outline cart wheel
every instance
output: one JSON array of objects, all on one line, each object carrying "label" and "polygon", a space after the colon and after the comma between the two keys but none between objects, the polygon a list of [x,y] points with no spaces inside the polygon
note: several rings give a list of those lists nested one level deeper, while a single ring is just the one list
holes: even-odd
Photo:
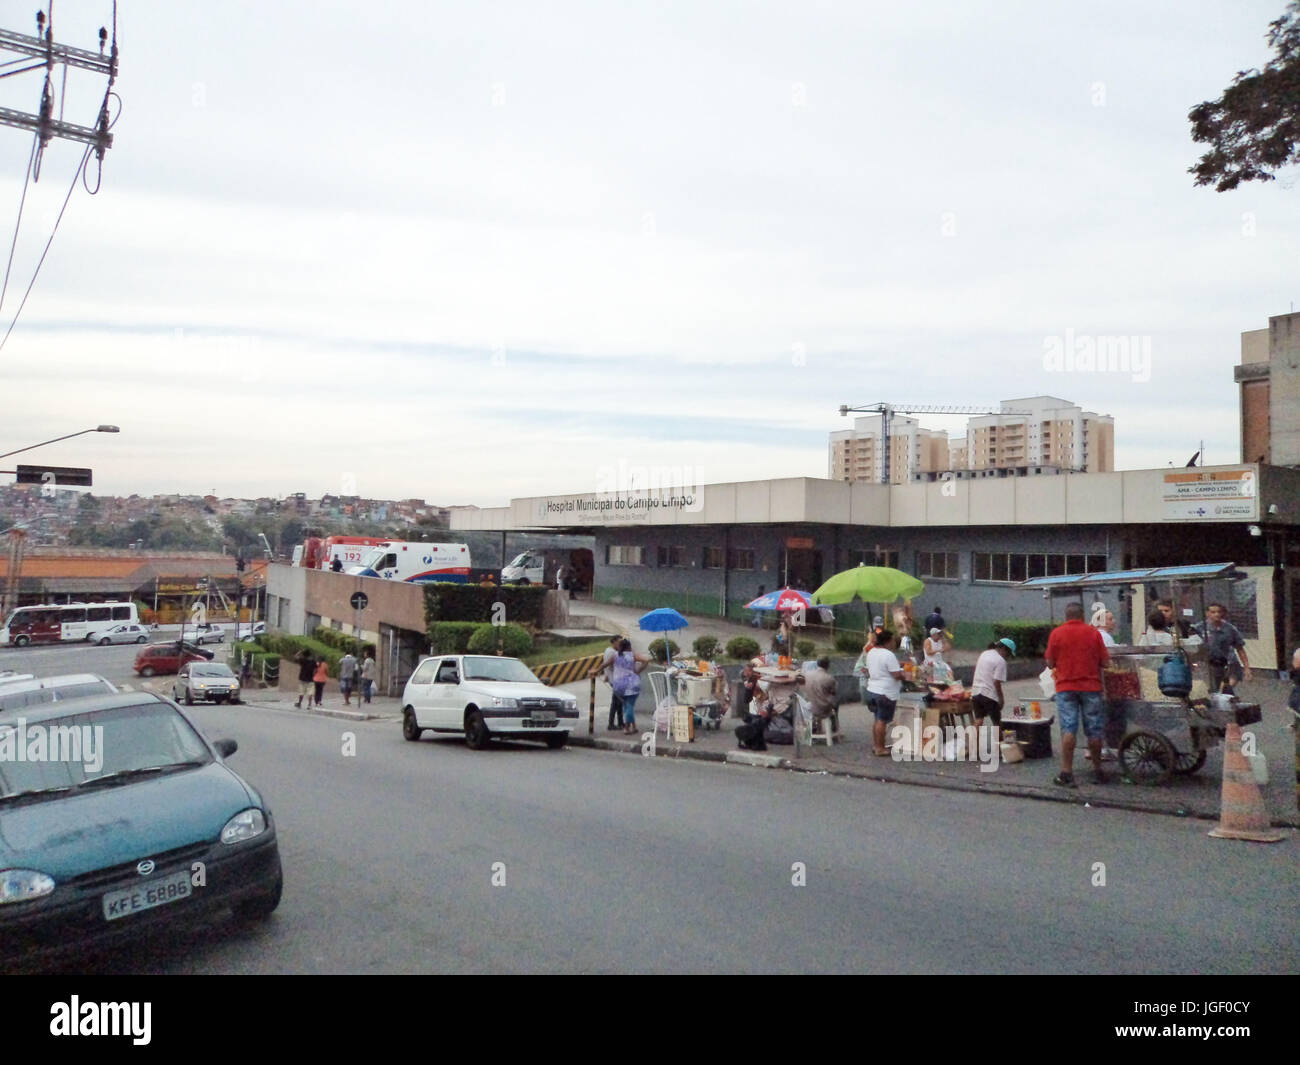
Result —
[{"label": "cart wheel", "polygon": [[1199,749],[1187,753],[1177,752],[1176,762],[1173,768],[1174,773],[1180,775],[1189,775],[1195,773],[1204,765],[1207,758],[1207,750]]},{"label": "cart wheel", "polygon": [[1147,731],[1137,731],[1126,736],[1119,747],[1119,760],[1126,778],[1137,784],[1150,786],[1166,782],[1171,776],[1178,759],[1178,754],[1172,743],[1163,735]]}]

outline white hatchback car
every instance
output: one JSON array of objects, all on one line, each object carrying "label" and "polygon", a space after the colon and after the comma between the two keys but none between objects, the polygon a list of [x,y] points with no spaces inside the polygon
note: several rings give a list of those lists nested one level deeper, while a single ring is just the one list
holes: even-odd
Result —
[{"label": "white hatchback car", "polygon": [[519,659],[493,656],[453,655],[429,657],[420,663],[403,689],[403,735],[407,740],[418,741],[423,731],[463,734],[471,749],[483,749],[492,738],[540,740],[553,749],[563,747],[570,732],[578,726],[578,701],[573,695],[545,686]]},{"label": "white hatchback car", "polygon": [[110,644],[129,643],[148,643],[149,635],[148,631],[143,625],[124,623],[107,628],[89,632],[86,637],[87,642],[105,646]]},{"label": "white hatchback car", "polygon": [[191,642],[199,645],[212,642],[223,643],[225,636],[225,630],[214,624],[205,623],[185,632],[185,638]]}]

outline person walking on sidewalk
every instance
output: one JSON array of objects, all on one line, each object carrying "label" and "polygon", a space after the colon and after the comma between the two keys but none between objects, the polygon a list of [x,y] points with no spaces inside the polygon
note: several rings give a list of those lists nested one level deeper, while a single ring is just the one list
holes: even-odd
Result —
[{"label": "person walking on sidewalk", "polygon": [[295,706],[301,709],[305,697],[310,708],[315,664],[311,654],[304,648],[297,656],[299,666],[297,700]]},{"label": "person walking on sidewalk", "polygon": [[370,704],[372,697],[376,664],[373,650],[367,649],[360,670],[362,693],[365,704]]},{"label": "person walking on sidewalk", "polygon": [[351,705],[350,698],[354,683],[357,667],[357,662],[351,652],[347,652],[339,662],[339,677],[340,687],[345,700],[345,705]]},{"label": "person walking on sidewalk", "polygon": [[321,707],[324,690],[329,677],[328,664],[323,658],[317,662],[312,679],[314,686],[315,707]]},{"label": "person walking on sidewalk", "polygon": [[1083,605],[1071,602],[1065,609],[1066,622],[1051,632],[1046,651],[1046,665],[1054,671],[1062,750],[1062,772],[1053,780],[1056,785],[1071,788],[1077,787],[1073,773],[1073,760],[1081,719],[1093,768],[1094,781],[1099,784],[1108,782],[1101,768],[1102,746],[1106,717],[1101,681],[1101,670],[1109,661],[1109,654],[1098,630],[1085,622]]},{"label": "person walking on sidewalk", "polygon": [[612,681],[614,669],[614,662],[619,652],[618,649],[622,642],[622,636],[615,635],[610,638],[609,645],[603,652],[601,665],[588,676],[593,679],[598,676],[602,677],[607,685],[611,685],[611,698],[607,730],[624,729],[622,698],[612,687]]}]

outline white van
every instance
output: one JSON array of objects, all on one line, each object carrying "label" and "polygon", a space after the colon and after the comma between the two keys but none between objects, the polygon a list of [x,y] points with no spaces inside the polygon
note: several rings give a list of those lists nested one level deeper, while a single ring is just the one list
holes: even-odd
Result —
[{"label": "white van", "polygon": [[376,546],[368,552],[361,565],[347,568],[348,574],[409,582],[439,582],[466,583],[469,579],[471,560],[468,546],[464,544],[439,544],[420,542],[389,541]]}]

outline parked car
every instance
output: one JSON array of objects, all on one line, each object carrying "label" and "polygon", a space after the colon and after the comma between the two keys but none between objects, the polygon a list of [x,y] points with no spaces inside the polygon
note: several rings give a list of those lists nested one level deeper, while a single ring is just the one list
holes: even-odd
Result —
[{"label": "parked car", "polygon": [[21,724],[13,712],[0,713],[0,732],[19,728],[88,737],[83,745],[68,743],[57,761],[0,760],[0,803],[5,829],[0,835],[0,960],[7,966],[28,964],[61,953],[82,954],[88,947],[138,939],[150,930],[228,907],[242,920],[266,919],[276,908],[282,893],[282,871],[273,817],[259,793],[224,764],[238,747],[233,739],[220,739],[210,744],[175,704],[150,692],[134,691],[62,701],[23,711]]},{"label": "parked car", "polygon": [[227,665],[214,662],[187,662],[180,667],[172,689],[172,698],[191,706],[196,701],[210,700],[220,703],[231,702],[240,703],[240,681]]},{"label": "parked car", "polygon": [[139,676],[148,677],[157,674],[176,673],[185,662],[196,661],[210,661],[215,653],[187,642],[174,641],[167,643],[149,645],[142,649],[136,657],[133,668]]},{"label": "parked car", "polygon": [[443,733],[463,733],[470,748],[482,749],[494,738],[542,740],[551,748],[561,748],[578,722],[578,707],[576,697],[546,686],[520,661],[514,658],[464,655],[430,657],[421,662],[408,681],[403,692],[403,734],[407,740],[417,741],[425,730]]},{"label": "parked car", "polygon": [[28,677],[0,680],[0,712],[99,694],[111,694],[117,692],[116,686],[100,675],[89,673],[81,673],[39,677]]},{"label": "parked car", "polygon": [[243,626],[238,628],[237,639],[243,641],[250,640],[259,635],[264,635],[267,631],[267,627],[266,622],[257,622],[249,626]]},{"label": "parked car", "polygon": [[215,642],[220,643],[224,642],[225,632],[223,628],[210,623],[200,625],[187,628],[186,635],[188,640],[198,645]]},{"label": "parked car", "polygon": [[111,644],[128,643],[146,643],[148,639],[148,631],[145,627],[138,624],[123,623],[104,629],[93,631],[87,634],[86,638],[87,642],[103,646]]}]

